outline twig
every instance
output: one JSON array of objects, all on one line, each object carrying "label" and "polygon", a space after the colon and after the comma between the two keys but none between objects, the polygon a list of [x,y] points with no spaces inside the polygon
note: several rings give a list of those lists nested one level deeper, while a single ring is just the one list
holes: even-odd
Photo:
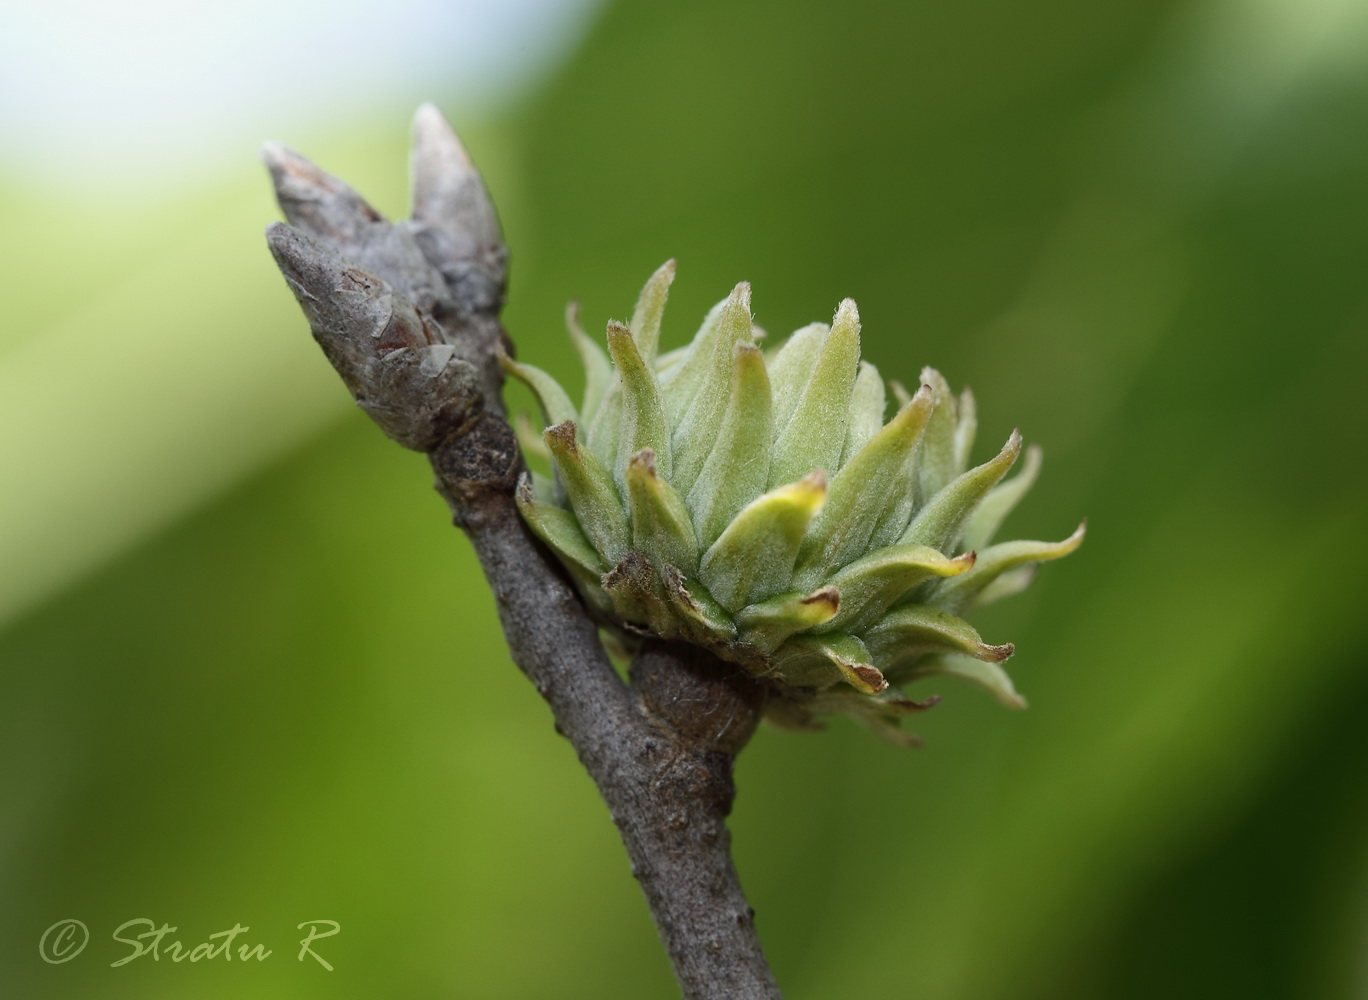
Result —
[{"label": "twig", "polygon": [[753,918],[732,863],[726,821],[734,796],[732,764],[757,724],[765,691],[744,674],[693,646],[649,644],[632,664],[630,686],[616,675],[599,641],[596,626],[558,566],[522,524],[512,496],[523,462],[502,408],[496,346],[512,351],[499,322],[507,258],[493,207],[477,171],[447,121],[430,105],[419,109],[414,124],[412,219],[390,223],[343,183],[277,143],[262,148],[288,225],[275,223],[266,230],[270,248],[325,353],[363,409],[398,443],[428,454],[456,523],[468,533],[493,591],[511,655],[552,709],[557,731],[569,740],[611,810],[683,991],[690,1000],[776,998],[780,995],[756,937]]}]

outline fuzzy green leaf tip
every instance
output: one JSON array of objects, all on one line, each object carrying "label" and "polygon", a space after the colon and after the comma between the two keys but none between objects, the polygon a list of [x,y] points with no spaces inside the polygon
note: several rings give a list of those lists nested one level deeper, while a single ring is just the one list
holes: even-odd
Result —
[{"label": "fuzzy green leaf tip", "polygon": [[[504,370],[531,388],[546,428],[539,436],[525,416],[516,422],[528,458],[549,464],[554,482],[535,472],[518,487],[517,506],[533,532],[560,558],[596,618],[628,649],[645,634],[702,645],[768,685],[767,718],[782,727],[816,729],[823,715],[845,713],[896,744],[916,744],[900,722],[939,698],[910,698],[900,689],[947,676],[969,680],[1013,708],[1025,705],[1002,666],[1016,647],[986,642],[963,615],[1025,589],[1039,565],[1070,554],[1083,542],[1083,527],[1059,542],[993,540],[1039,476],[1040,448],[1027,448],[1020,472],[1007,479],[1023,448],[1016,430],[997,454],[977,466],[970,465],[978,421],[976,400],[967,388],[956,395],[939,371],[925,367],[913,393],[860,359],[862,326],[854,301],[842,300],[830,324],[814,323],[762,352],[751,312],[751,289],[744,281],[710,312],[690,342],[661,352],[662,319],[676,267],[670,260],[649,279],[626,323],[609,323],[603,347],[581,330],[574,305],[566,312],[567,327],[586,374],[579,407],[553,377],[532,365],[501,357]],[[884,421],[890,396],[897,411]]]}]

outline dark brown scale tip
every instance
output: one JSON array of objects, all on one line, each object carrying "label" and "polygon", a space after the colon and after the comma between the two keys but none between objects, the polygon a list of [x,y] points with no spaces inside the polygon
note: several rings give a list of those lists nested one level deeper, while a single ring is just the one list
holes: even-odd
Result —
[{"label": "dark brown scale tip", "polygon": [[881,672],[875,667],[864,664],[851,664],[854,673],[871,689],[872,693],[878,693],[888,688],[888,682]]},{"label": "dark brown scale tip", "polygon": [[888,699],[885,703],[888,707],[895,709],[898,714],[912,714],[925,711],[939,704],[942,699],[937,693],[919,701],[904,696]]},{"label": "dark brown scale tip", "polygon": [[605,586],[611,586],[625,580],[647,581],[655,574],[653,568],[642,553],[635,551],[630,551],[622,557],[605,578]]},{"label": "dark brown scale tip", "polygon": [[653,478],[657,477],[656,460],[656,454],[652,448],[647,447],[640,450],[631,457],[629,461],[630,465],[641,468],[647,475]]},{"label": "dark brown scale tip", "polygon": [[840,607],[840,593],[837,587],[831,586],[826,586],[802,598],[799,603],[805,605],[825,604],[830,606],[833,616]]},{"label": "dark brown scale tip", "polygon": [[1008,643],[998,646],[986,645],[983,647],[992,662],[1002,662],[1010,658],[1015,653],[1015,647],[1013,643]]},{"label": "dark brown scale tip", "polygon": [[566,420],[558,424],[548,428],[543,433],[545,438],[551,439],[562,445],[570,454],[577,454],[577,429],[573,420]]}]

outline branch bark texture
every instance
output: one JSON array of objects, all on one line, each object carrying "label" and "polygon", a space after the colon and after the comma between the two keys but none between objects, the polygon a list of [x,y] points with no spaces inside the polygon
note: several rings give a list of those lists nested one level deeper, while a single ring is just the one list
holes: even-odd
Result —
[{"label": "branch bark texture", "polygon": [[310,323],[314,336],[361,407],[397,442],[428,455],[456,524],[468,533],[492,588],[512,657],[549,705],[558,731],[569,740],[609,807],[686,998],[704,1000],[779,997],[733,864],[726,818],[733,802],[733,761],[756,727],[765,691],[743,673],[696,647],[649,643],[637,657],[624,684],[605,655],[594,623],[560,568],[523,525],[513,498],[523,465],[514,434],[503,417],[497,349],[513,350],[499,322],[507,259],[495,212],[479,175],[452,129],[433,106],[423,106],[414,121],[412,218],[390,223],[345,184],[277,143],[262,150],[289,225],[275,223],[266,230],[271,252]]}]

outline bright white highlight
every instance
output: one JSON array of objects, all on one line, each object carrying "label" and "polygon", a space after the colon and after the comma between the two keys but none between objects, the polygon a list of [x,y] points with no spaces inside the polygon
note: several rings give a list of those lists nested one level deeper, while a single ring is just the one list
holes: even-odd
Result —
[{"label": "bright white highlight", "polygon": [[407,109],[426,98],[460,102],[463,112],[487,107],[523,85],[580,38],[595,0],[234,0],[230,3],[193,0],[43,0],[24,3],[0,2],[0,169],[38,169],[126,183],[135,175],[160,183],[174,183],[195,167],[251,149],[271,134],[299,136],[301,119],[331,125],[365,111]]}]

